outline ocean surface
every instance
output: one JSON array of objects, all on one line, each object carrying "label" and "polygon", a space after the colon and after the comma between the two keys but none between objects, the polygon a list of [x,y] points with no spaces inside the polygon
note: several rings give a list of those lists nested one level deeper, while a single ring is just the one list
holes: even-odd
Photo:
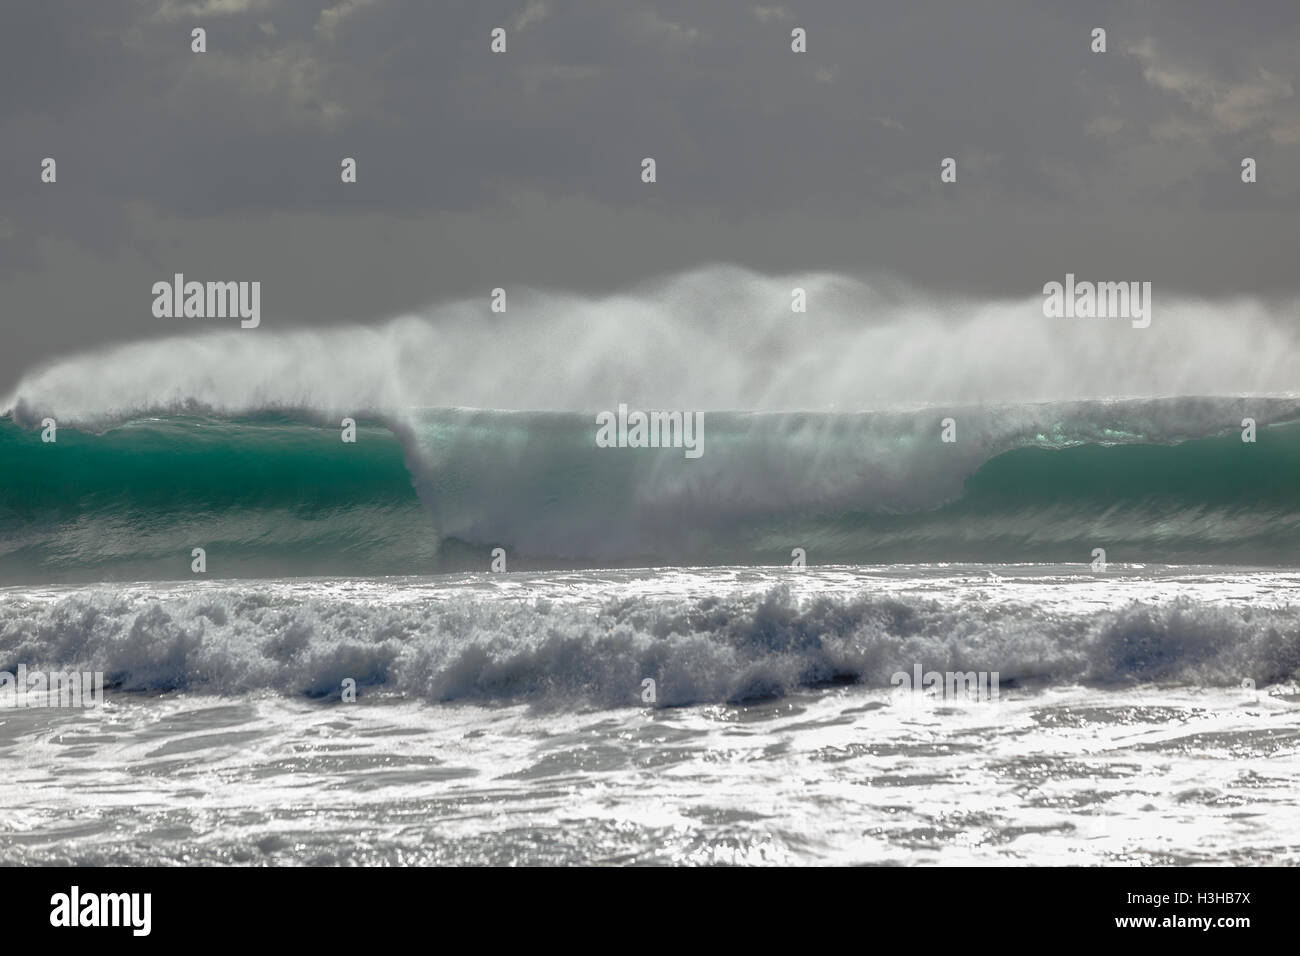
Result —
[{"label": "ocean surface", "polygon": [[[831,414],[707,414],[703,458],[687,461],[678,449],[596,449],[592,414],[431,409],[360,419],[356,444],[341,442],[338,421],[283,409],[236,417],[205,410],[60,424],[55,443],[41,442],[41,413],[20,408],[0,422],[0,669],[103,673],[103,707],[12,706],[13,690],[0,688],[0,858],[13,863],[1159,864],[1300,863],[1300,425],[1293,399],[1187,399]],[[996,693],[912,687],[899,674],[986,674]],[[939,442],[940,418],[956,420],[956,443]],[[1241,441],[1244,417],[1257,421],[1256,442]],[[205,572],[192,571],[193,548],[204,548]],[[490,571],[494,548],[504,551],[505,571]]]},{"label": "ocean surface", "polygon": [[[192,547],[205,548],[208,575],[227,577],[423,574],[489,568],[494,547],[506,550],[508,570],[581,568],[789,564],[797,547],[811,564],[954,562],[1091,562],[1098,546],[1115,562],[1296,565],[1300,540],[1300,400],[1185,398],[919,409],[869,413],[706,413],[701,458],[687,459],[680,448],[597,448],[594,414],[425,408],[358,421],[356,442],[344,443],[339,422],[322,412],[267,411],[235,418],[200,414],[72,420],[59,426],[53,443],[40,441],[42,414],[29,409],[0,419],[0,459],[6,466],[0,497],[0,582],[192,579]],[[1255,442],[1241,441],[1246,418],[1256,424]],[[943,420],[954,422],[953,443],[940,440]]]},{"label": "ocean surface", "polygon": [[[1296,571],[1111,566],[1103,575],[1073,566],[962,566],[604,571],[5,589],[0,598],[0,647],[32,668],[102,670],[108,682],[103,708],[1,708],[0,848],[9,863],[608,863],[763,864],[786,863],[1300,863],[1300,695],[1289,678],[1300,664],[1300,610],[1294,606]],[[920,664],[925,670],[998,672],[997,699],[915,692],[890,680]],[[341,702],[344,678],[358,681],[356,702]]]}]

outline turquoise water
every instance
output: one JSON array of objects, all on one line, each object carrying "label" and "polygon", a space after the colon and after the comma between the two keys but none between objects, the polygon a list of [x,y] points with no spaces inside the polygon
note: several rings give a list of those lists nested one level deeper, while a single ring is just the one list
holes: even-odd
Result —
[{"label": "turquoise water", "polygon": [[[1295,565],[1300,551],[1300,427],[1283,421],[1295,408],[1283,401],[1173,400],[1165,402],[1089,403],[955,411],[957,442],[940,442],[939,414],[931,410],[872,414],[707,414],[703,457],[688,461],[679,449],[596,448],[593,415],[432,409],[360,424],[356,443],[343,443],[337,427],[277,413],[235,420],[182,416],[129,420],[94,432],[63,425],[54,444],[40,441],[40,429],[0,420],[0,583],[189,578],[192,548],[204,547],[211,577],[253,577],[324,574],[423,574],[487,568],[493,548],[505,549],[509,569],[788,564],[796,547],[813,563],[1089,561],[1099,546],[1111,561]],[[1242,409],[1260,415],[1256,443],[1240,441]]]}]

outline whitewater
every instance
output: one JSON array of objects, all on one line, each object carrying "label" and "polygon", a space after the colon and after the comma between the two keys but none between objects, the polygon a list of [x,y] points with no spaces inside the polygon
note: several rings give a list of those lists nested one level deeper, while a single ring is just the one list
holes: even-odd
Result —
[{"label": "whitewater", "polygon": [[[1165,301],[1148,329],[1044,320],[1039,300],[966,304],[839,276],[767,277],[713,268],[598,298],[513,289],[508,316],[462,301],[374,326],[278,332],[270,309],[257,331],[185,335],[62,358],[32,370],[0,406],[0,668],[103,673],[103,708],[14,707],[0,688],[0,851],[9,862],[278,864],[349,863],[943,864],[1300,863],[1300,607],[1300,405],[1292,303]],[[598,446],[597,415],[620,405],[702,413],[707,451]],[[900,689],[895,676],[916,670],[997,675],[996,699]],[[790,286],[807,288],[811,312],[790,316]],[[356,443],[340,440],[343,418],[356,420]]]},{"label": "whitewater", "polygon": [[[10,862],[100,864],[803,864],[1256,864],[1300,861],[1300,694],[1292,678],[1300,664],[1300,610],[1293,605],[1297,572],[1120,567],[1099,576],[1074,567],[982,566],[792,569],[733,568],[445,576],[419,579],[308,580],[8,590],[0,600],[0,644],[7,654],[52,670],[77,664],[106,673],[106,705],[99,710],[0,709],[0,748],[8,768],[0,785],[0,844]],[[1000,671],[997,700],[954,700],[898,689],[890,677],[917,664],[940,671]],[[342,702],[344,679],[357,681],[357,702]]]}]

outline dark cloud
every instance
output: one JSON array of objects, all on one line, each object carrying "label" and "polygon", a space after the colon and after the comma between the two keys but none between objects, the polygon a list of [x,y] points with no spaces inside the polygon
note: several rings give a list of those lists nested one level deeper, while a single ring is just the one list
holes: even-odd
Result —
[{"label": "dark cloud", "polygon": [[[0,361],[0,384],[8,385],[23,366],[66,349],[162,332],[148,311],[150,283],[174,272],[263,280],[268,318],[281,323],[361,321],[514,282],[592,292],[715,261],[773,272],[816,269],[897,275],[919,286],[970,296],[1026,295],[1066,271],[1148,279],[1175,291],[1205,296],[1294,294],[1300,162],[1300,8],[1295,4],[992,2],[540,2],[108,0],[92,3],[8,3],[0,39],[0,303],[15,321],[38,322]],[[358,158],[360,183],[341,186],[337,166],[344,155]],[[58,185],[39,184],[39,160],[58,159]],[[1259,183],[1239,183],[1240,158],[1258,159]],[[507,28],[509,52],[489,54],[489,30]],[[939,161],[957,158],[958,184],[939,183]],[[189,30],[207,28],[208,53],[191,54]],[[657,159],[658,183],[639,182],[641,157]],[[794,25],[808,29],[808,53],[789,52]],[[1109,52],[1090,53],[1089,32],[1107,28]]]}]

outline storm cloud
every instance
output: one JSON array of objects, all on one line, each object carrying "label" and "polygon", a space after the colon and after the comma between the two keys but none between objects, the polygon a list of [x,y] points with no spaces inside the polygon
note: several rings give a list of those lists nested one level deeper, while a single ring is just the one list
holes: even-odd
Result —
[{"label": "storm cloud", "polygon": [[[150,313],[150,286],[179,272],[201,279],[262,281],[265,327],[376,323],[429,305],[520,286],[598,296],[658,277],[721,263],[776,276],[812,269],[863,278],[890,277],[953,302],[1028,297],[1065,273],[1154,283],[1160,294],[1224,301],[1245,295],[1286,307],[1300,291],[1296,236],[1300,165],[1300,7],[1294,3],[842,2],[488,2],[221,0],[9,1],[0,38],[0,299],[8,344],[0,356],[0,389],[9,389],[25,369],[66,353],[179,331]],[[341,158],[357,159],[358,182],[340,183]],[[940,160],[957,159],[957,183],[940,183]],[[1258,161],[1258,183],[1241,183],[1242,157]],[[57,183],[40,182],[42,158],[57,159]],[[657,183],[640,182],[642,158],[656,158]],[[207,53],[191,52],[192,28],[207,30]],[[490,31],[506,29],[507,52],[490,52]],[[793,28],[807,30],[807,53],[791,52]],[[1107,30],[1107,52],[1089,49],[1095,27]]]}]

